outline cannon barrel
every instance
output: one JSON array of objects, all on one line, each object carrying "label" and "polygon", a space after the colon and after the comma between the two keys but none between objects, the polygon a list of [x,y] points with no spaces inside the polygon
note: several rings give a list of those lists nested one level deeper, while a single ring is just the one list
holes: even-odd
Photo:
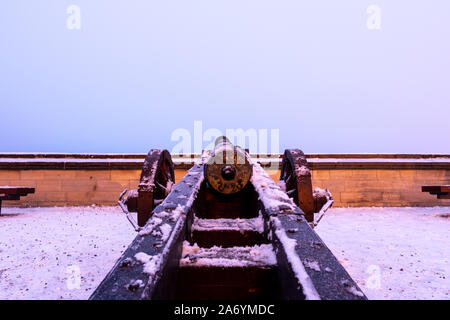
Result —
[{"label": "cannon barrel", "polygon": [[222,194],[234,194],[243,190],[250,180],[253,169],[249,154],[241,148],[232,144],[227,138],[222,136],[216,139],[215,143],[215,147],[208,158],[204,167],[204,175],[208,183],[213,189]]}]

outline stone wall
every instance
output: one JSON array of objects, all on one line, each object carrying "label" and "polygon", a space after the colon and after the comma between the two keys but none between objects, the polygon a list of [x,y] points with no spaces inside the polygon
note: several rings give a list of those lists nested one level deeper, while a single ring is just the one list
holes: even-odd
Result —
[{"label": "stone wall", "polygon": [[383,169],[375,170],[371,169],[365,170],[364,169],[354,170],[330,169],[332,170],[313,170],[312,174],[314,186],[328,188],[331,192],[335,201],[335,206],[343,207],[398,206],[425,206],[450,205],[450,200],[439,200],[427,193],[420,192],[423,185],[435,185],[450,184],[450,170],[422,170],[418,169],[414,170],[394,169],[395,170]]},{"label": "stone wall", "polygon": [[[420,156],[376,155],[349,155],[308,155],[308,161],[312,170],[313,184],[316,187],[328,188],[333,195],[336,207],[383,206],[427,206],[450,205],[450,200],[439,200],[435,197],[421,191],[421,185],[435,185],[450,184],[450,156]],[[2,154],[0,158],[0,185],[36,187],[36,193],[23,198],[19,201],[4,201],[3,206],[70,206],[95,204],[100,205],[115,205],[119,195],[125,188],[135,189],[138,185],[144,155],[126,156],[112,155],[76,157],[69,155],[59,158],[52,155],[39,155],[30,158],[19,155]],[[176,183],[183,177],[189,164],[180,164],[174,156],[175,166]],[[268,170],[271,177],[278,182],[279,170]]]},{"label": "stone wall", "polygon": [[[101,205],[115,205],[121,192],[125,189],[136,189],[139,182],[141,170],[122,170],[116,169],[94,170],[51,170],[43,169],[41,170],[0,170],[0,185],[21,186],[32,187],[36,188],[35,194],[31,194],[23,198],[19,201],[4,201],[3,206],[69,206],[90,205],[94,204]],[[176,183],[183,177],[186,170],[176,170]]]}]

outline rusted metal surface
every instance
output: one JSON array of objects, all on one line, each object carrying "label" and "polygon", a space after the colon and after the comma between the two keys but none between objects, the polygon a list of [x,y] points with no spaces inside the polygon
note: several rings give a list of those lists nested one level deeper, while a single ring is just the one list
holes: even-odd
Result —
[{"label": "rusted metal surface", "polygon": [[[123,200],[123,204],[125,204],[128,212],[137,212],[138,191],[136,190],[129,190],[125,198]],[[126,194],[127,190],[124,191],[119,199],[120,200],[121,200],[125,192]]]},{"label": "rusted metal surface", "polygon": [[319,195],[313,194],[315,201],[316,211],[314,215],[314,222],[312,223],[312,227],[313,227],[317,226],[320,221],[323,217],[326,211],[333,205],[334,201],[332,196],[330,192],[329,192],[327,188],[325,191],[325,195]]},{"label": "rusted metal surface", "polygon": [[[120,194],[118,203],[135,229],[137,231],[146,224],[151,215],[153,209],[163,201],[170,192],[174,184],[175,179],[174,170],[174,166],[170,154],[167,150],[159,149],[151,149],[144,162],[138,187],[138,189],[129,191],[126,189]],[[132,216],[131,212],[137,212],[137,222]]]},{"label": "rusted metal surface", "polygon": [[[152,210],[163,201],[170,192],[175,181],[174,166],[170,154],[167,150],[159,149],[151,149],[144,162],[139,183],[137,190],[130,190],[128,193],[126,188],[119,197],[118,203],[137,232],[147,222],[151,215]],[[137,212],[137,223],[130,213]]]},{"label": "rusted metal surface", "polygon": [[287,149],[284,154],[282,164],[280,179],[284,181],[286,185],[286,192],[303,211],[308,222],[312,222],[314,220],[315,204],[313,194],[311,174],[305,155],[300,149]]},{"label": "rusted metal surface", "polygon": [[138,215],[138,225],[142,227],[148,220],[155,205],[154,201],[164,199],[170,191],[175,180],[174,169],[172,160],[170,154],[167,150],[157,149],[152,149],[150,151],[145,159],[138,187],[137,209]]},{"label": "rusted metal surface", "polygon": [[252,173],[252,167],[250,157],[246,151],[237,146],[233,146],[229,140],[225,137],[220,137],[216,139],[215,147],[205,166],[205,177],[211,187],[220,193],[225,194],[234,194],[239,192],[244,189],[251,177]]}]

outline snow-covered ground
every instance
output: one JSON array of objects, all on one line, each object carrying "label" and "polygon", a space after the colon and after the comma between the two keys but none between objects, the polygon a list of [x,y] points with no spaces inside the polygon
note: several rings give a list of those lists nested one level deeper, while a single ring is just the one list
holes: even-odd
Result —
[{"label": "snow-covered ground", "polygon": [[87,299],[137,234],[119,207],[79,207],[75,208],[3,208],[3,214],[0,218],[0,299]]},{"label": "snow-covered ground", "polygon": [[[134,230],[118,207],[71,207],[67,208],[3,208],[4,216],[0,217],[0,299],[87,299],[135,236]],[[368,297],[374,299],[450,299],[450,219],[434,214],[439,213],[450,213],[450,207],[442,208],[370,208],[330,209],[320,223],[316,230]]]},{"label": "snow-covered ground", "polygon": [[370,299],[450,299],[450,220],[445,213],[450,213],[450,207],[435,207],[429,208],[338,208],[329,210],[315,230],[320,236],[364,292]]}]

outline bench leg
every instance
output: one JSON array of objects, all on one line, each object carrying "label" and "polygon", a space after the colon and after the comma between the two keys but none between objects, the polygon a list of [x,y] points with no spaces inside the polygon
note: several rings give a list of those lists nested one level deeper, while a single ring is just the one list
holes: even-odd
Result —
[{"label": "bench leg", "polygon": [[1,210],[2,204],[2,200],[0,200],[0,216],[2,216]]}]

